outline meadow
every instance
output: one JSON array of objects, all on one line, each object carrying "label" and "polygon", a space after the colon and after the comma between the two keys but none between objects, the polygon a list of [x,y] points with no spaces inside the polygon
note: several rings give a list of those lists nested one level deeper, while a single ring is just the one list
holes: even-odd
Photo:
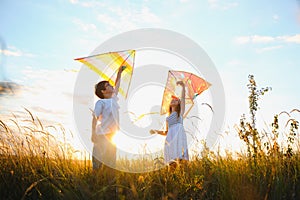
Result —
[{"label": "meadow", "polygon": [[[244,142],[246,151],[234,154],[227,152],[225,156],[204,146],[203,150],[200,155],[185,163],[180,163],[175,169],[166,166],[150,172],[140,173],[128,173],[116,170],[116,180],[111,184],[107,184],[109,176],[104,169],[93,171],[91,161],[85,152],[78,152],[68,141],[60,140],[51,134],[49,129],[60,130],[63,139],[68,132],[61,126],[44,126],[42,122],[28,110],[28,119],[19,119],[15,117],[8,119],[0,119],[0,165],[1,169],[0,194],[0,199],[113,199],[116,195],[118,199],[154,199],[239,199],[300,199],[300,163],[298,121],[292,117],[285,123],[284,132],[279,126],[280,122],[278,116],[291,113],[283,112],[275,116],[272,120],[271,131],[257,130],[255,114],[258,108],[259,99],[271,88],[258,89],[253,76],[249,76],[249,105],[250,119],[241,116],[240,124],[235,127],[240,139]],[[131,162],[137,166],[142,163],[138,161],[119,160],[117,164],[122,165]],[[78,159],[78,154],[83,154],[82,159]],[[292,112],[300,112],[295,108]],[[279,137],[286,142],[280,142]]]}]

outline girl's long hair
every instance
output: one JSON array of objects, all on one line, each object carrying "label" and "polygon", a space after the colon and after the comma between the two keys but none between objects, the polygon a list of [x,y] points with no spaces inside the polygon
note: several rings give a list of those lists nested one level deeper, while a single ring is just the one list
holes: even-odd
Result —
[{"label": "girl's long hair", "polygon": [[[175,110],[177,113],[177,117],[179,118],[181,110],[181,106],[180,101],[179,99],[179,103],[176,107]],[[171,114],[172,110],[171,106],[169,106],[169,116]]]}]

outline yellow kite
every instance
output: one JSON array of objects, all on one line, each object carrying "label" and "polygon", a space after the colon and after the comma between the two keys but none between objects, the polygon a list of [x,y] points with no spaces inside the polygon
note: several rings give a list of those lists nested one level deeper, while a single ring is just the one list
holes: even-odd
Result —
[{"label": "yellow kite", "polygon": [[134,66],[135,54],[135,50],[127,50],[125,51],[111,52],[80,58],[74,59],[84,64],[99,75],[99,76],[105,80],[109,81],[109,83],[113,86],[115,86],[115,82],[117,74],[117,72],[119,68],[124,66],[126,67],[124,71],[121,76],[122,81],[121,82],[119,89],[120,94],[127,98],[127,95],[130,84]]}]

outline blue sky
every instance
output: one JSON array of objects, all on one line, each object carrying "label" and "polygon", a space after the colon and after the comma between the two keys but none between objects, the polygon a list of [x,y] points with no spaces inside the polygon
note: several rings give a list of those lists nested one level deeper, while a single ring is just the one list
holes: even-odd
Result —
[{"label": "blue sky", "polygon": [[[300,102],[299,89],[300,81],[298,77],[300,70],[299,54],[300,50],[300,3],[296,0],[285,1],[279,0],[254,1],[238,0],[172,0],[160,1],[156,0],[132,1],[100,1],[86,0],[20,1],[0,0],[0,35],[7,45],[7,49],[4,53],[6,57],[5,67],[7,72],[6,77],[15,82],[25,85],[29,85],[34,88],[33,94],[37,94],[37,90],[47,90],[50,98],[52,93],[59,96],[71,97],[76,74],[67,70],[78,69],[82,66],[72,59],[88,55],[100,44],[111,37],[126,31],[142,28],[160,28],[172,30],[185,35],[199,44],[207,53],[214,63],[221,76],[225,90],[227,106],[227,117],[226,127],[238,122],[242,113],[247,113],[247,78],[250,73],[254,75],[259,87],[271,86],[273,90],[264,96],[260,103],[261,107],[259,117],[268,123],[272,122],[272,116],[284,110],[289,111],[294,108],[300,109]],[[48,104],[43,104],[32,106],[28,98],[24,98],[23,105],[41,113],[43,109],[47,110]],[[59,106],[53,113],[60,112],[63,108]],[[68,84],[64,76],[70,77]],[[69,106],[67,114],[73,109]],[[42,97],[34,100],[38,103]],[[17,107],[13,109],[21,109],[21,106]],[[7,110],[11,105],[7,104]],[[57,79],[58,75],[63,78]]]}]

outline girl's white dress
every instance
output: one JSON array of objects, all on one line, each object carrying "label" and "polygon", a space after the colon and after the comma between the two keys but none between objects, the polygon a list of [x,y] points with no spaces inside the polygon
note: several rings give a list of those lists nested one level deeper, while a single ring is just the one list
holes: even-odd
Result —
[{"label": "girl's white dress", "polygon": [[178,117],[177,112],[172,112],[167,118],[168,126],[168,130],[165,142],[164,151],[165,163],[169,163],[177,159],[189,160],[188,150],[187,143],[187,139],[183,124],[183,117],[181,116]]}]

